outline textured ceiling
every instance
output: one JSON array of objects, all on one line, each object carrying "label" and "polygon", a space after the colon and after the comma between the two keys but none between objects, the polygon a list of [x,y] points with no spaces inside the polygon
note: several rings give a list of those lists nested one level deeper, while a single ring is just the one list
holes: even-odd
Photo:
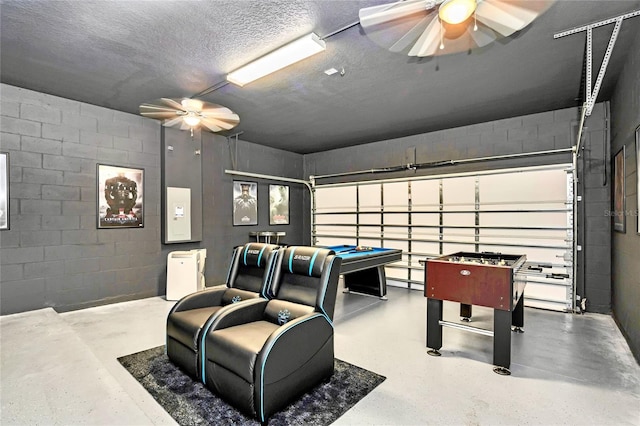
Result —
[{"label": "textured ceiling", "polygon": [[[326,39],[327,51],[241,88],[230,84],[219,86],[228,72],[312,30],[322,37],[358,21],[358,9],[388,1],[325,0],[321,1],[221,1],[160,0],[156,1],[27,1],[3,0],[1,4],[1,82],[58,96],[137,114],[139,104],[163,97],[190,97],[213,87],[219,87],[201,99],[226,106],[240,115],[240,125],[229,133],[241,132],[243,140],[301,153],[307,153],[572,106],[579,104],[585,42],[584,33],[554,40],[553,33],[639,9],[640,1],[584,1],[560,0],[523,31],[477,50],[446,56],[418,59],[390,52],[373,43],[357,24]],[[640,17],[624,20],[598,101],[609,99],[632,40],[640,30]],[[594,30],[594,79],[613,27],[608,26]],[[329,67],[345,68],[345,75],[326,76],[323,71]]]}]

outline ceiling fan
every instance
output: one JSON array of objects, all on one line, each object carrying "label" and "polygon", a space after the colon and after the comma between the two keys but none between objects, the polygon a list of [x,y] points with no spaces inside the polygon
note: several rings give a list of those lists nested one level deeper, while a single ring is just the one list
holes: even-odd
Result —
[{"label": "ceiling fan", "polygon": [[408,0],[360,9],[359,13],[360,25],[373,41],[393,52],[400,52],[408,55],[421,57],[450,54],[485,46],[501,37],[507,37],[524,28],[550,7],[555,0]]},{"label": "ceiling fan", "polygon": [[163,120],[163,125],[168,127],[177,126],[182,130],[190,129],[193,137],[193,130],[199,126],[204,129],[214,132],[219,132],[225,130],[229,130],[237,126],[240,120],[238,115],[227,108],[219,105],[189,98],[178,99],[166,98],[162,98],[150,103],[143,103],[140,107],[140,114],[146,117]]}]

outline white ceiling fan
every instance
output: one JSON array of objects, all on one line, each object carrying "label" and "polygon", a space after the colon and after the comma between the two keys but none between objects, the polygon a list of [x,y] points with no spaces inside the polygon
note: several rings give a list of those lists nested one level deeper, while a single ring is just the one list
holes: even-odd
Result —
[{"label": "white ceiling fan", "polygon": [[367,35],[375,42],[393,52],[400,52],[412,56],[422,57],[455,53],[487,45],[497,39],[507,37],[524,28],[550,7],[554,0],[408,0],[360,9],[359,16],[361,26]]},{"label": "white ceiling fan", "polygon": [[150,103],[143,103],[140,107],[140,114],[146,117],[163,120],[163,125],[168,127],[177,126],[182,130],[186,130],[190,129],[193,137],[193,130],[199,126],[204,129],[213,132],[218,132],[231,129],[238,125],[240,120],[238,115],[227,108],[216,104],[210,103],[195,99],[187,98],[182,99],[162,98]]}]

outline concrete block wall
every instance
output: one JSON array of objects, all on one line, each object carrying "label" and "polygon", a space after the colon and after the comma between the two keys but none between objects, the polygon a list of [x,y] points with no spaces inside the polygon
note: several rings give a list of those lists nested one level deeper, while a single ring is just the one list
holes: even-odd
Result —
[{"label": "concrete block wall", "polygon": [[[481,123],[389,140],[374,142],[363,145],[305,155],[305,176],[357,171],[404,165],[410,163],[431,163],[571,148],[574,144],[580,115],[578,107],[557,110]],[[595,312],[611,312],[611,262],[607,259],[612,247],[609,240],[611,233],[610,218],[605,217],[605,207],[610,205],[610,168],[604,169],[604,163],[607,159],[606,148],[608,133],[607,104],[601,103],[596,105],[593,114],[586,120],[585,148],[578,162],[580,177],[579,193],[584,200],[578,210],[578,220],[581,227],[578,240],[583,249],[580,254],[577,284],[578,288],[577,294],[588,299],[588,310]],[[320,183],[441,174],[572,162],[572,156],[569,152],[545,156],[470,163],[385,174],[366,174],[338,179],[324,179]]]},{"label": "concrete block wall", "polygon": [[[569,148],[573,145],[575,136],[572,132],[579,118],[577,108],[565,109],[477,124],[371,143],[352,147],[305,155],[305,175],[318,175],[401,165],[409,163],[427,163],[539,151]],[[540,159],[511,160],[499,162],[476,163],[471,166],[457,166],[456,172],[463,168],[473,170],[496,168],[496,164],[511,166],[539,164]],[[563,162],[570,161],[570,154],[554,155],[551,162]],[[443,167],[429,170],[421,170],[420,173],[441,174]],[[415,156],[408,155],[407,152],[415,152]]]},{"label": "concrete block wall", "polygon": [[[2,84],[0,88],[1,107],[0,150],[10,154],[10,230],[0,232],[0,313],[4,314],[48,307],[61,311],[112,302],[164,294],[164,275],[166,260],[160,242],[160,122],[138,116]],[[97,229],[96,163],[145,168],[144,197],[144,229]]]},{"label": "concrete block wall", "polygon": [[[11,155],[11,230],[0,232],[0,313],[5,314],[51,306],[61,311],[156,295],[165,294],[166,255],[169,251],[205,247],[212,251],[206,267],[207,280],[220,281],[226,271],[227,257],[233,246],[248,241],[248,231],[269,229],[266,214],[268,181],[258,180],[263,206],[259,225],[254,227],[231,227],[232,177],[223,173],[226,168],[296,178],[405,164],[453,160],[572,147],[579,109],[571,108],[500,120],[301,156],[240,141],[231,146],[226,139],[211,135],[203,141],[204,239],[202,244],[162,247],[160,231],[160,123],[142,117],[1,84],[0,89],[1,104],[0,149]],[[603,146],[609,133],[606,104],[598,104],[587,122],[584,153],[579,164],[582,172],[580,192],[584,198],[580,221],[585,227],[583,246],[583,270],[579,277],[579,294],[588,298],[590,311],[607,312],[611,309],[611,264],[605,258],[611,251],[611,221],[604,219],[603,206],[610,206],[610,167],[604,170]],[[145,229],[96,230],[96,166],[97,162],[145,169]],[[301,185],[291,185],[291,224],[277,229],[287,231],[286,244],[306,244],[310,243],[309,197]],[[502,167],[514,167],[540,164],[540,159],[528,158],[442,167],[419,172],[435,174]],[[571,156],[563,154],[544,158],[547,162],[568,162]]]},{"label": "concrete block wall", "polygon": [[608,164],[609,158],[608,154],[610,125],[608,103],[600,103],[595,106],[590,117],[585,121],[586,131],[579,163],[580,179],[580,193],[584,200],[580,207],[578,219],[581,231],[579,240],[584,249],[581,259],[583,265],[579,270],[579,294],[587,299],[587,310],[594,312],[610,313],[612,308],[611,259],[611,239],[612,227],[611,218],[609,214],[611,203],[611,169]]},{"label": "concrete block wall", "polygon": [[[285,232],[286,236],[279,240],[281,244],[297,245],[302,244],[305,236],[309,239],[309,228],[303,228],[303,219],[309,217],[309,210],[303,207],[303,194],[308,191],[302,184],[288,183],[290,192],[290,223],[286,225],[269,225],[269,184],[283,184],[280,181],[239,176],[226,175],[225,170],[233,170],[287,178],[303,179],[303,155],[276,149],[233,138],[229,140],[222,136],[204,132],[202,144],[204,209],[203,245],[207,248],[207,285],[224,282],[231,253],[234,246],[244,244],[250,240],[249,233],[255,231],[274,231]],[[232,217],[233,180],[257,182],[258,186],[258,224],[249,226],[233,226]]]},{"label": "concrete block wall", "polygon": [[628,341],[636,359],[640,360],[640,310],[637,306],[640,302],[640,263],[637,258],[640,251],[640,228],[638,224],[639,207],[638,202],[639,163],[636,150],[635,132],[640,124],[640,53],[640,31],[638,29],[634,43],[628,51],[637,53],[627,55],[627,60],[616,86],[611,102],[612,131],[611,158],[624,146],[626,151],[625,166],[625,202],[626,232],[613,232],[612,241],[613,313]]}]

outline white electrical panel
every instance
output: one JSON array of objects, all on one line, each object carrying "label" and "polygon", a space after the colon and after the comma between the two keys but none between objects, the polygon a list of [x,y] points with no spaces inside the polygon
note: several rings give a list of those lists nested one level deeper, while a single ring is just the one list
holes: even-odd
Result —
[{"label": "white electrical panel", "polygon": [[191,188],[167,187],[166,208],[166,242],[191,241]]}]

